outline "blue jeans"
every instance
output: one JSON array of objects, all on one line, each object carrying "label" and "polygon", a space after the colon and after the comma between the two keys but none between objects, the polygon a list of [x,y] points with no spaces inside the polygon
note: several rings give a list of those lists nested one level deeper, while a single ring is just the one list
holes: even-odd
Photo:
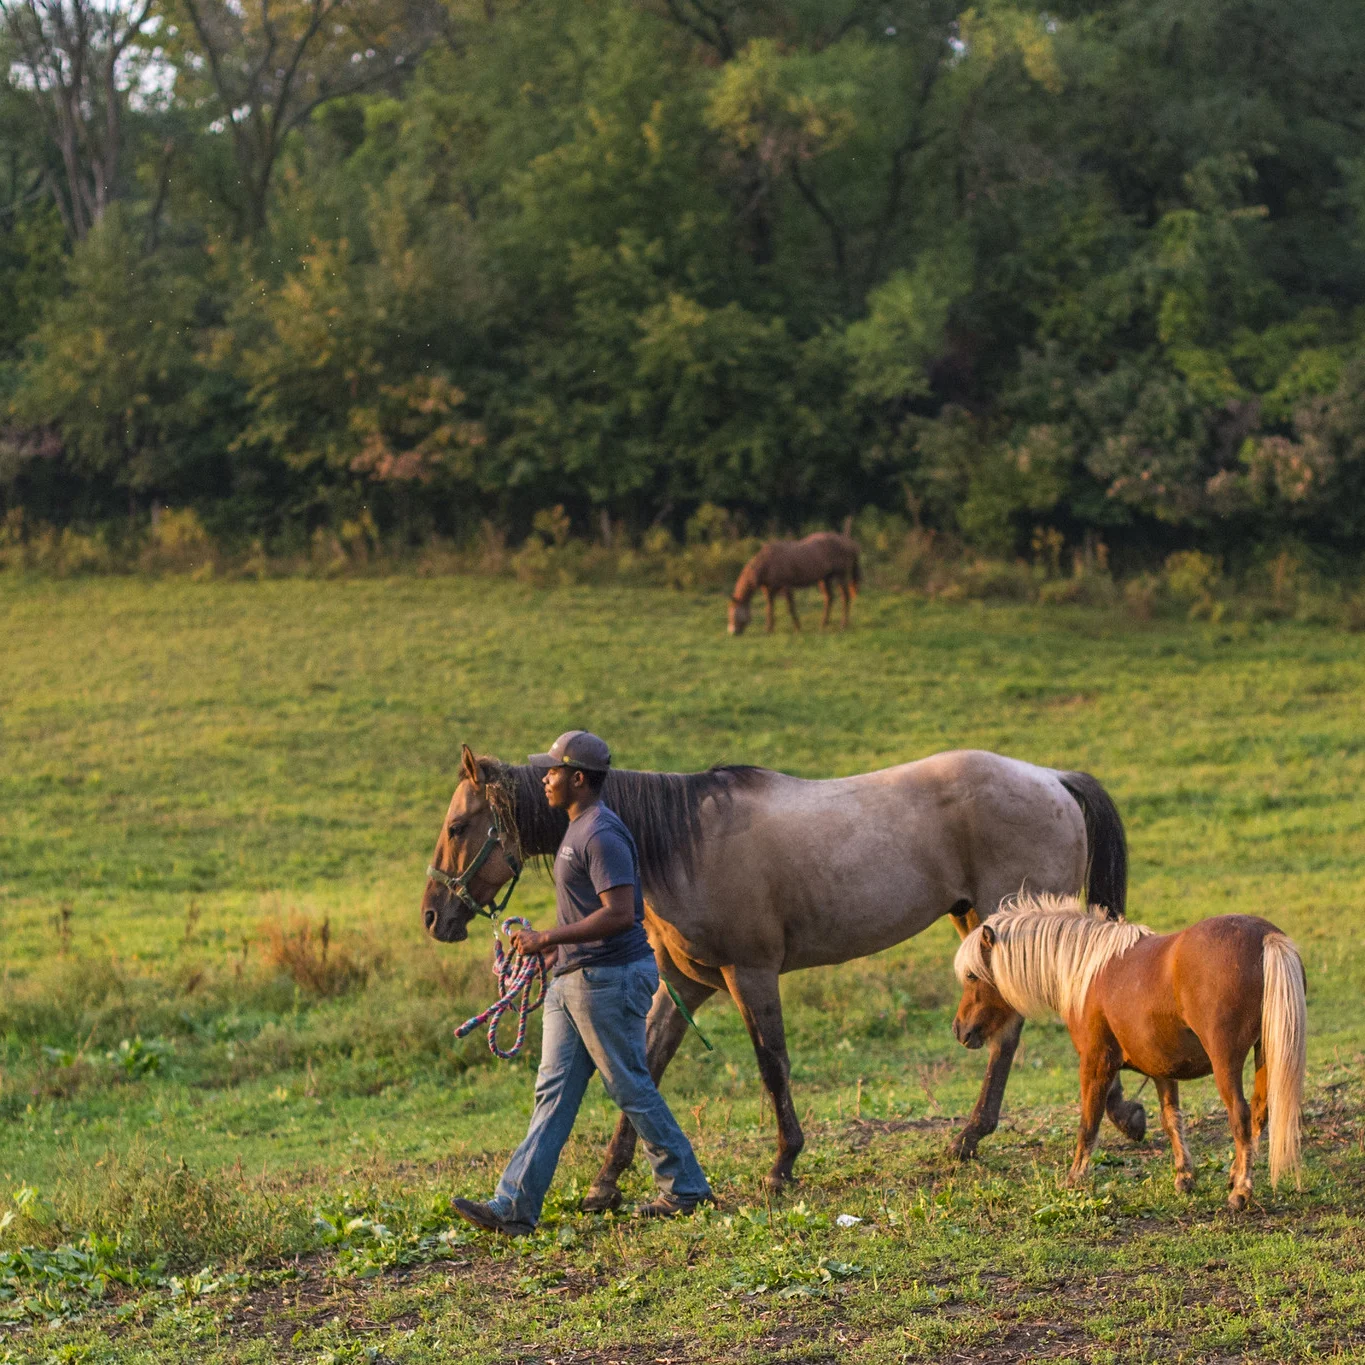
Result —
[{"label": "blue jeans", "polygon": [[646,1061],[645,1020],[660,979],[652,957],[630,963],[587,967],[553,979],[545,1000],[541,1063],[536,1080],[535,1105],[528,1133],[504,1171],[490,1206],[501,1218],[535,1224],[594,1069],[601,1072],[605,1089],[636,1129],[661,1191],[687,1203],[710,1197],[710,1189],[689,1142],[651,1078]]}]

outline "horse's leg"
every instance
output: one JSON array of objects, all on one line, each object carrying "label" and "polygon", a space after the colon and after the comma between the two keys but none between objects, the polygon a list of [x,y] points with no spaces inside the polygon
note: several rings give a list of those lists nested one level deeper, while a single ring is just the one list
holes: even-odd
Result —
[{"label": "horse's leg", "polygon": [[765,585],[763,589],[766,605],[766,630],[769,634],[773,633],[775,626],[773,595],[771,588]]},{"label": "horse's leg", "polygon": [[1251,1112],[1244,1095],[1242,1077],[1245,1055],[1235,1056],[1216,1039],[1202,1040],[1213,1064],[1214,1080],[1227,1110],[1236,1152],[1229,1180],[1229,1206],[1236,1211],[1244,1209],[1249,1201],[1252,1187],[1251,1173],[1253,1154]]},{"label": "horse's leg", "polygon": [[820,579],[819,586],[824,602],[824,609],[820,627],[822,632],[828,628],[832,609],[832,600],[831,582],[830,578]]},{"label": "horse's leg", "polygon": [[1116,1074],[1106,1098],[1106,1113],[1116,1128],[1134,1143],[1143,1141],[1146,1131],[1146,1119],[1144,1107],[1137,1101],[1124,1100],[1121,1074]]},{"label": "horse's leg", "polygon": [[845,631],[850,625],[850,609],[852,595],[848,579],[844,578],[839,580],[842,600],[842,627]]},{"label": "horse's leg", "polygon": [[[637,1136],[634,1127],[623,1112],[619,1117],[601,1167],[581,1205],[585,1212],[600,1212],[620,1205],[619,1178],[633,1162]],[[646,1054],[651,1076],[658,1083],[685,1035],[688,1025],[671,998],[662,979],[646,1022]],[[670,978],[689,1011],[693,1012],[714,993],[715,988],[697,982],[676,971]]]},{"label": "horse's leg", "polygon": [[775,1192],[792,1179],[792,1168],[805,1143],[790,1092],[790,1067],[786,1046],[778,977],[775,970],[731,967],[721,969],[728,991],[740,1012],[753,1044],[762,1081],[772,1100],[778,1127],[778,1156],[766,1179],[767,1188]]},{"label": "horse's leg", "polygon": [[1068,1176],[1068,1183],[1075,1184],[1085,1175],[1104,1113],[1111,1084],[1118,1067],[1118,1061],[1107,1046],[1097,1046],[1086,1051],[1081,1058],[1081,1108],[1080,1128],[1074,1160]]},{"label": "horse's leg", "polygon": [[1005,1088],[1024,1022],[1022,1016],[1017,1016],[990,1040],[986,1073],[978,1099],[963,1129],[950,1146],[950,1154],[963,1160],[974,1157],[980,1139],[994,1132],[997,1126]]},{"label": "horse's leg", "polygon": [[1268,1120],[1268,1080],[1262,1045],[1257,1042],[1254,1052],[1254,1082],[1251,1106],[1252,1142],[1252,1158],[1254,1162],[1259,1144],[1259,1140]]},{"label": "horse's leg", "polygon": [[1179,1092],[1177,1082],[1168,1080],[1156,1080],[1155,1085],[1160,1103],[1160,1113],[1162,1125],[1170,1143],[1175,1171],[1175,1186],[1178,1193],[1189,1193],[1195,1186],[1195,1174],[1185,1134],[1183,1116],[1179,1107]]},{"label": "horse's leg", "polygon": [[792,620],[794,629],[799,632],[801,628],[799,618],[795,606],[791,588],[787,587],[782,590],[786,600]]}]

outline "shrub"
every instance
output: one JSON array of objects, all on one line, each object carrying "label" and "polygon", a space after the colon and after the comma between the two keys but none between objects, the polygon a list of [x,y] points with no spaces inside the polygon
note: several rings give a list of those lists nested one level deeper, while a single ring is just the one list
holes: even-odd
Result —
[{"label": "shrub", "polygon": [[1218,560],[1200,551],[1183,551],[1170,555],[1165,563],[1162,578],[1165,589],[1172,600],[1188,607],[1188,613],[1191,619],[1219,620],[1223,613],[1223,605],[1216,596],[1223,584],[1223,572]]},{"label": "shrub", "polygon": [[187,573],[199,578],[211,577],[216,570],[217,548],[194,510],[186,509],[164,509],[154,518],[150,535],[138,559],[139,568],[148,573]]},{"label": "shrub", "polygon": [[1150,573],[1142,573],[1125,582],[1122,595],[1125,605],[1132,614],[1142,620],[1150,620],[1155,615],[1160,596],[1161,584],[1157,576]]}]

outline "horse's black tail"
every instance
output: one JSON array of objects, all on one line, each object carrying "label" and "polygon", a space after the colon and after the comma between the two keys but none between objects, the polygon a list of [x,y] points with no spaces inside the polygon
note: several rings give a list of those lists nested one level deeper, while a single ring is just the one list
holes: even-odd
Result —
[{"label": "horse's black tail", "polygon": [[1084,772],[1060,772],[1058,776],[1064,787],[1082,809],[1087,837],[1087,860],[1086,895],[1088,903],[1106,906],[1111,918],[1121,918],[1125,915],[1128,868],[1126,837],[1121,817],[1112,799],[1097,779]]}]

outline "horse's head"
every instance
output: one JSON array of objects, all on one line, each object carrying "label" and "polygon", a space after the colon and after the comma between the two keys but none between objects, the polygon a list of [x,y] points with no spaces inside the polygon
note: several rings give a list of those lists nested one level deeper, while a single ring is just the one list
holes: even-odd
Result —
[{"label": "horse's head", "polygon": [[[504,827],[501,837],[495,840],[476,869],[469,871],[493,836],[497,822],[487,772],[467,746],[462,746],[462,775],[452,797],[433,855],[432,868],[450,879],[461,881],[468,897],[479,906],[488,905],[503,886],[517,874],[502,839],[513,843],[512,858],[516,858],[515,831]],[[425,932],[440,942],[454,942],[466,939],[475,910],[448,884],[429,876],[422,896],[421,914]]]},{"label": "horse's head", "polygon": [[[954,1035],[965,1046],[971,1049],[980,1048],[1016,1017],[1015,1011],[1004,999],[989,975],[991,954],[997,942],[995,932],[988,923],[976,929],[965,939],[956,964],[963,992],[952,1026]],[[975,942],[975,952],[967,952],[969,942]]]},{"label": "horse's head", "polygon": [[751,621],[751,611],[748,601],[733,595],[729,600],[728,609],[728,633],[732,635],[740,635]]}]

